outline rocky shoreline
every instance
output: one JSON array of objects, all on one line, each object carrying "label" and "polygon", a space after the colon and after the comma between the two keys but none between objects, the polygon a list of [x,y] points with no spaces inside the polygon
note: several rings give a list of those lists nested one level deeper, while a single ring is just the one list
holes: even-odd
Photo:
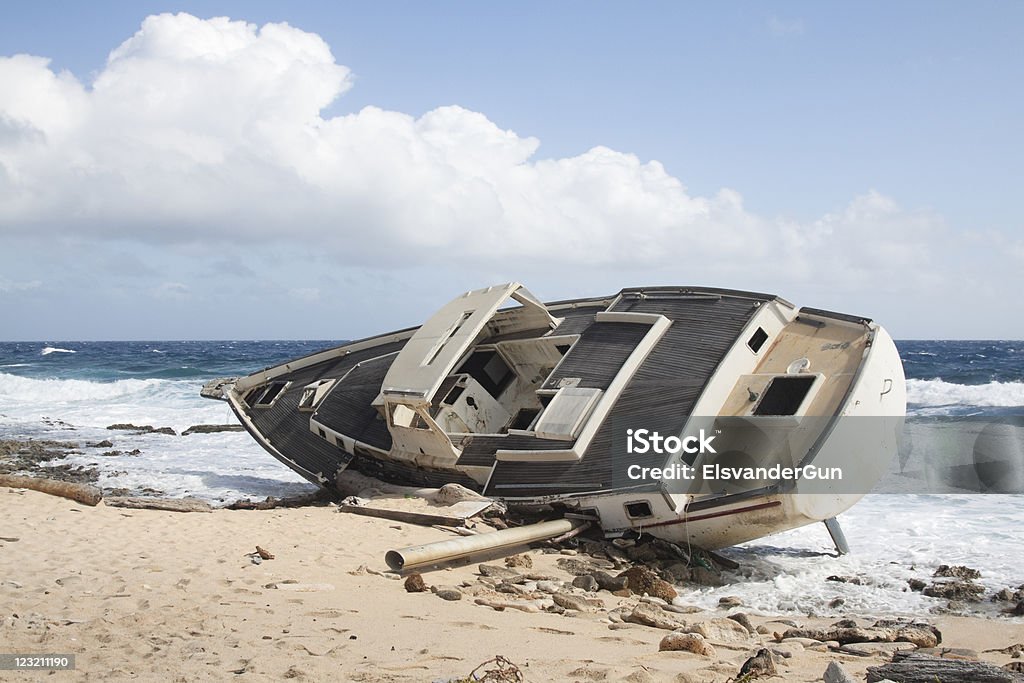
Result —
[{"label": "rocky shoreline", "polygon": [[[852,613],[840,619],[801,614],[767,615],[726,594],[712,610],[691,604],[692,587],[733,581],[728,559],[697,553],[685,557],[668,545],[582,538],[523,550],[507,558],[454,564],[403,575],[383,569],[387,550],[444,540],[450,531],[377,517],[338,513],[334,505],[246,510],[215,509],[201,514],[107,506],[87,507],[32,491],[0,488],[9,524],[0,530],[0,637],[12,648],[76,653],[79,678],[128,681],[151,675],[173,680],[220,679],[243,675],[249,681],[342,679],[362,682],[463,681],[471,671],[519,672],[524,680],[720,683],[759,680],[829,681],[917,681],[912,672],[925,671],[942,681],[1020,681],[1024,639],[1024,621],[930,614],[882,618]],[[467,531],[485,531],[502,521],[474,518]],[[972,575],[968,568],[949,567],[941,573]]]}]

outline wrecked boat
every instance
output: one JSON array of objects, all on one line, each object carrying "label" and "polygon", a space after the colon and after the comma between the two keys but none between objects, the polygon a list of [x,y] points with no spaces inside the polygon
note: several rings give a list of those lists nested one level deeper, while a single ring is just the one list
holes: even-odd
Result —
[{"label": "wrecked boat", "polygon": [[607,536],[645,534],[710,550],[823,520],[840,550],[846,549],[835,517],[868,492],[887,470],[897,450],[906,401],[902,363],[889,333],[867,318],[794,305],[775,295],[702,287],[630,287],[613,295],[543,303],[517,282],[461,293],[419,326],[345,344],[242,377],[207,383],[202,395],[228,401],[241,423],[265,450],[311,482],[332,489],[339,474],[349,469],[392,483],[433,488],[454,482],[512,506],[553,506],[570,516],[595,520]]}]

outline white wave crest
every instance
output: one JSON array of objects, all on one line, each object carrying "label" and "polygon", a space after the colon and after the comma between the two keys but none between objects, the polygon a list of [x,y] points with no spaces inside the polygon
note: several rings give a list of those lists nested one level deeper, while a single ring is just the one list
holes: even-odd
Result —
[{"label": "white wave crest", "polygon": [[111,382],[99,382],[71,379],[40,379],[23,377],[0,372],[0,397],[28,403],[47,401],[63,403],[81,401],[104,401],[142,394],[157,387],[167,380],[145,379],[128,379]]},{"label": "white wave crest", "polygon": [[78,353],[74,350],[65,349],[57,347],[46,347],[41,351],[41,355],[48,355],[54,353]]},{"label": "white wave crest", "polygon": [[940,379],[925,380],[909,379],[907,383],[907,402],[911,404],[930,406],[942,406],[957,405],[987,407],[1007,407],[1024,406],[1024,382],[992,382],[980,385],[966,385],[947,382]]}]

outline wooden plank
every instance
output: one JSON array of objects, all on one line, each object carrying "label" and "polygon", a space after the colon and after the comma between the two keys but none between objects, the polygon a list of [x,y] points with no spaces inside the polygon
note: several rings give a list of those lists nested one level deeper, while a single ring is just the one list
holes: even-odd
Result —
[{"label": "wooden plank", "polygon": [[348,505],[342,504],[338,510],[345,512],[427,526],[438,525],[460,527],[465,526],[465,520],[460,517],[376,508],[359,505]]}]

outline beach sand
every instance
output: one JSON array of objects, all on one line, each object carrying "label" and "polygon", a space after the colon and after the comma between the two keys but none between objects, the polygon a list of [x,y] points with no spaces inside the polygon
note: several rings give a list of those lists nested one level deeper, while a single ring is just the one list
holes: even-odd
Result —
[{"label": "beach sand", "polygon": [[[744,660],[773,640],[771,635],[752,636],[740,642],[716,643],[714,658],[683,652],[658,652],[658,644],[668,631],[637,625],[612,628],[605,613],[528,613],[480,606],[468,594],[458,601],[447,601],[429,592],[407,594],[402,582],[361,568],[383,573],[386,550],[452,537],[441,530],[336,512],[335,506],[266,510],[218,510],[211,513],[184,513],[85,506],[36,492],[0,487],[0,653],[74,653],[76,671],[55,673],[56,680],[248,680],[434,681],[465,676],[484,661],[501,654],[519,666],[527,681],[724,681],[736,676]],[[920,615],[943,631],[943,646],[983,651],[1024,642],[1024,624],[1008,620]],[[781,645],[793,656],[777,659],[782,681],[817,681],[833,659],[862,681],[866,667],[888,661],[888,655],[861,657]],[[476,563],[423,575],[428,584],[453,586],[478,579]],[[532,550],[533,571],[572,579],[555,564],[559,556]],[[0,680],[40,680],[42,673],[0,671]],[[259,545],[276,556],[257,565],[247,556]],[[752,616],[753,623],[778,632],[788,628],[764,616]],[[823,626],[835,620],[786,615],[806,626]],[[638,600],[599,593],[608,608]],[[980,657],[1000,666],[1012,660],[1007,654],[983,653]],[[687,622],[719,618],[728,612],[685,615]]]}]

